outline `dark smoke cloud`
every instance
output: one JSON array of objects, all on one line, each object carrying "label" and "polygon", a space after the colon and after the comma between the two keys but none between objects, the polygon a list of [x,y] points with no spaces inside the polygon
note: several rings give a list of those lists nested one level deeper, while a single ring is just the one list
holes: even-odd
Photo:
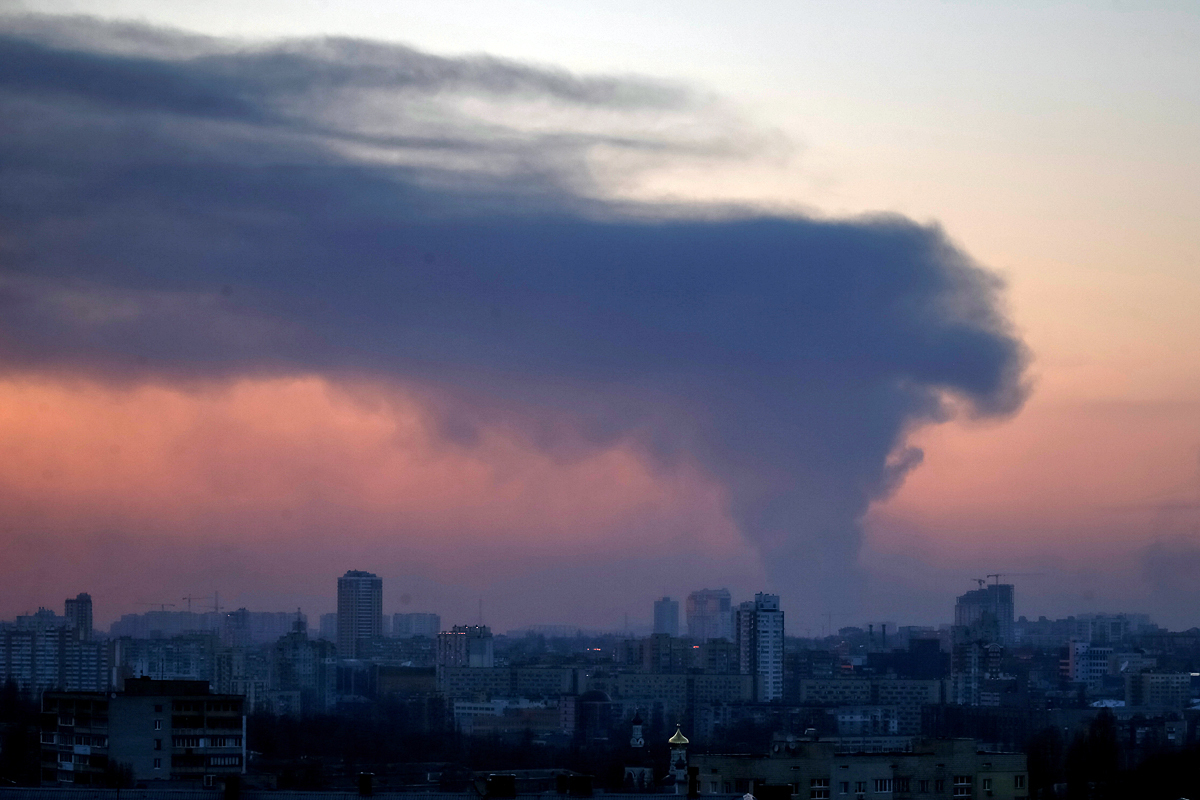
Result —
[{"label": "dark smoke cloud", "polygon": [[[500,414],[529,426],[551,448],[563,423],[597,441],[634,432],[659,459],[696,458],[729,487],[735,516],[778,583],[794,597],[846,591],[860,539],[858,521],[871,500],[891,490],[921,458],[904,444],[907,431],[963,408],[977,415],[1008,415],[1022,405],[1025,350],[1002,313],[999,280],[976,265],[937,228],[893,216],[832,221],[731,210],[653,209],[597,200],[584,165],[599,153],[652,153],[657,159],[739,156],[763,144],[715,104],[683,89],[635,79],[581,77],[489,59],[440,59],[406,48],[359,41],[306,41],[256,46],[88,22],[31,18],[11,21],[0,55],[0,354],[10,368],[61,366],[117,375],[257,373],[297,369],[370,371],[431,387],[446,405],[447,431],[467,437],[483,417]],[[530,124],[529,107],[563,127]]]}]

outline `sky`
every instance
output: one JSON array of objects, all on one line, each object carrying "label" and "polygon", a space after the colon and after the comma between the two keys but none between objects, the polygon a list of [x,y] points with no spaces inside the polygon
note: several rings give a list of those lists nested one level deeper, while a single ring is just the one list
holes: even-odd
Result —
[{"label": "sky", "polygon": [[1200,562],[1200,236],[1199,232],[1200,12],[1190,3],[588,3],[163,2],[3,3],[0,10],[0,426],[0,618],[91,591],[99,622],[195,593],[260,610],[332,611],[335,576],[368,568],[385,578],[385,611],[440,611],[445,622],[484,620],[500,628],[563,622],[608,629],[649,618],[652,598],[727,585],[738,599],[778,591],[793,635],[864,622],[939,624],[974,579],[998,572],[1016,584],[1018,615],[1138,611],[1176,629],[1195,626]]}]

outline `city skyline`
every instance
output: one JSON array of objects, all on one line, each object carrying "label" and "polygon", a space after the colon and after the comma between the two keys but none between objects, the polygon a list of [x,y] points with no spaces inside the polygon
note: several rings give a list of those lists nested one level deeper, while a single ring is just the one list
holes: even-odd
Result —
[{"label": "city skyline", "polygon": [[864,4],[854,9],[770,2],[746,12],[703,1],[687,11],[564,3],[545,14],[522,2],[468,5],[470,13],[359,1],[337,8],[215,2],[204,9],[136,0],[19,0],[0,7],[3,126],[0,225],[0,563],[0,618],[89,591],[99,625],[121,609],[217,592],[233,607],[328,610],[327,574],[364,565],[384,580],[388,613],[438,610],[445,618],[502,625],[574,623],[603,628],[702,586],[778,594],[797,629],[892,615],[929,623],[977,577],[1018,574],[1019,601],[1053,616],[1127,609],[1179,629],[1199,624],[1200,376],[1195,182],[1197,15],[1191,6]]}]

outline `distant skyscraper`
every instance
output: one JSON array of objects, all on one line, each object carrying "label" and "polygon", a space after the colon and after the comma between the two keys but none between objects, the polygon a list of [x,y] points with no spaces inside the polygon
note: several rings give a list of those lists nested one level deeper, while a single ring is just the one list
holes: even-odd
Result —
[{"label": "distant skyscraper", "polygon": [[441,631],[440,615],[432,613],[395,613],[392,620],[392,636],[400,638],[410,638],[418,636],[430,638],[436,637]]},{"label": "distant skyscraper", "polygon": [[320,614],[319,621],[318,638],[325,639],[329,641],[336,642],[337,638],[337,620],[338,616],[336,612]]},{"label": "distant skyscraper", "polygon": [[1014,619],[1014,587],[1010,584],[992,584],[966,593],[958,598],[955,607],[955,625],[969,630],[968,639],[994,642],[1008,646],[1013,645]]},{"label": "distant skyscraper", "polygon": [[721,638],[733,640],[733,617],[731,595],[727,589],[711,590],[706,589],[693,592],[689,595],[686,604],[688,636],[700,643],[713,639]]},{"label": "distant skyscraper", "polygon": [[339,657],[346,659],[358,658],[363,641],[382,637],[382,580],[375,575],[364,571],[350,570],[338,580],[337,649]]},{"label": "distant skyscraper", "polygon": [[89,593],[80,593],[74,598],[65,600],[65,616],[69,625],[77,634],[80,640],[85,641],[92,639],[93,618],[92,600]]},{"label": "distant skyscraper", "polygon": [[653,633],[658,634],[666,634],[676,638],[679,634],[679,602],[666,596],[654,602],[654,626]]},{"label": "distant skyscraper", "polygon": [[754,601],[742,602],[736,613],[736,634],[740,671],[755,677],[756,702],[770,702],[783,699],[784,614],[780,608],[778,595],[757,593]]}]

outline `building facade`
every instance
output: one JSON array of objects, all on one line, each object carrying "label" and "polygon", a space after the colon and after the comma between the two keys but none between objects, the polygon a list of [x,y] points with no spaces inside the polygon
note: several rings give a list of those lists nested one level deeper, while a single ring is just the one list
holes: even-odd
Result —
[{"label": "building facade", "polygon": [[350,569],[338,580],[337,589],[338,604],[337,619],[337,651],[341,659],[359,659],[363,641],[383,636],[382,611],[382,580],[372,573]]},{"label": "building facade", "polygon": [[780,607],[778,595],[758,593],[753,601],[742,603],[737,610],[735,634],[739,658],[739,672],[754,676],[756,701],[765,703],[782,700],[784,680],[784,614]]},{"label": "building facade", "polygon": [[663,634],[673,637],[679,637],[679,602],[665,596],[655,601],[653,606],[654,616],[653,634]]},{"label": "building facade", "polygon": [[792,796],[801,800],[864,800],[914,798],[936,800],[959,798],[997,798],[1001,800],[1023,800],[1028,797],[1027,763],[1025,754],[978,752],[974,739],[925,740],[915,743],[910,750],[900,752],[838,753],[832,743],[789,738],[776,738],[768,756],[692,754],[690,761],[696,771],[701,795],[769,792],[768,787],[788,787]]},{"label": "building facade", "polygon": [[41,730],[41,762],[43,783],[89,785],[100,784],[110,764],[128,767],[135,781],[169,780],[202,782],[204,778],[236,775],[245,772],[246,752],[244,697],[212,693],[205,682],[144,680],[128,681],[123,692],[109,693],[44,692],[42,701]]},{"label": "building facade", "polygon": [[686,616],[688,636],[697,643],[703,643],[713,639],[722,639],[733,640],[733,613],[731,595],[727,589],[710,590],[704,589],[690,593],[686,602]]}]

